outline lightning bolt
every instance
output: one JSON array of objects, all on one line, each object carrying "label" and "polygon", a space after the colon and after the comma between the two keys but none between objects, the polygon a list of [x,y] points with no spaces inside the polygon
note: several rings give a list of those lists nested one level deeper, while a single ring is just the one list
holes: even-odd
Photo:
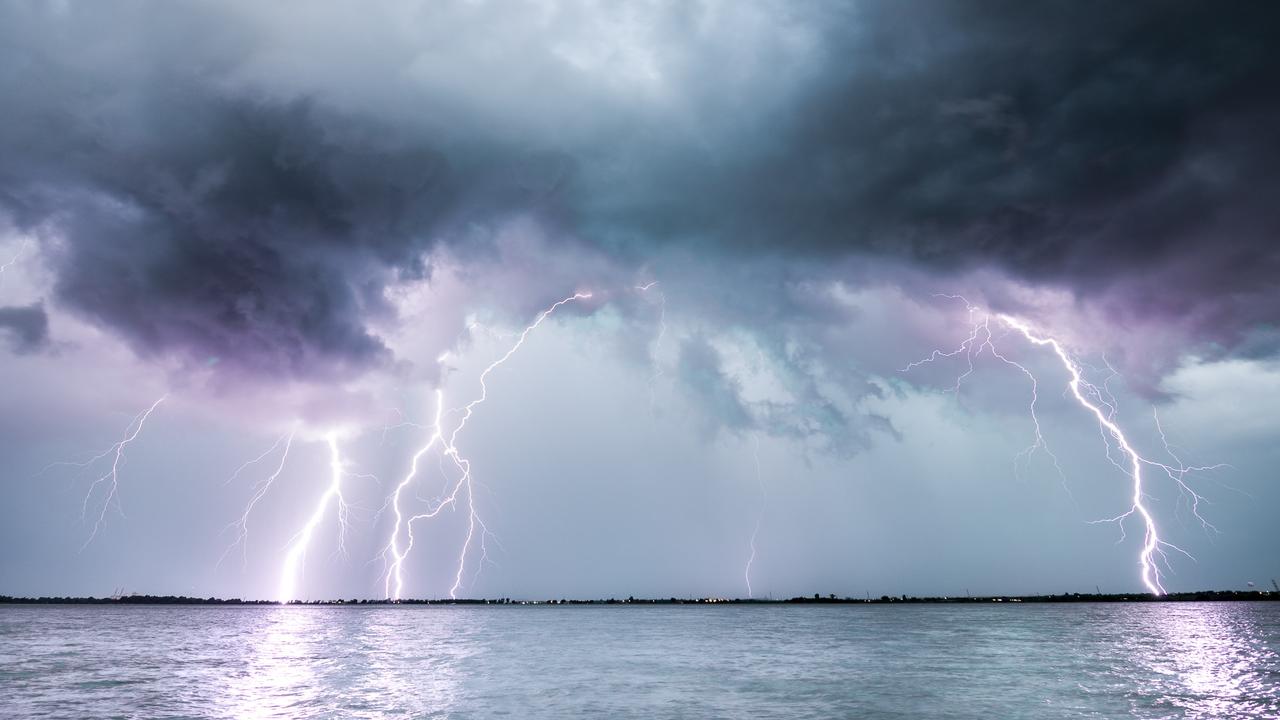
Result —
[{"label": "lightning bolt", "polygon": [[[1044,440],[1035,408],[1038,397],[1038,381],[1028,368],[1004,356],[995,344],[1004,336],[996,337],[992,329],[993,322],[1021,336],[1033,345],[1050,348],[1070,377],[1066,388],[1075,402],[1095,418],[1104,442],[1107,459],[1131,480],[1131,500],[1129,509],[1119,515],[1094,522],[1117,523],[1124,541],[1124,520],[1137,516],[1145,530],[1138,561],[1143,586],[1153,595],[1165,595],[1160,564],[1168,565],[1167,548],[1195,560],[1187,551],[1161,538],[1154,516],[1145,503],[1144,468],[1156,468],[1163,471],[1189,497],[1192,511],[1206,528],[1213,528],[1199,513],[1199,504],[1203,499],[1184,481],[1187,473],[1216,469],[1225,465],[1191,467],[1183,464],[1169,447],[1160,427],[1161,436],[1167,450],[1177,463],[1176,467],[1147,458],[1137,451],[1116,421],[1116,403],[1107,383],[1115,376],[1114,368],[1107,364],[1112,373],[1100,388],[1087,380],[1082,366],[1056,338],[1039,332],[1024,320],[1008,314],[989,314],[957,295],[940,295],[965,302],[971,319],[978,316],[968,337],[953,351],[936,350],[928,357],[907,366],[904,371],[947,358],[964,357],[968,366],[950,390],[958,392],[961,384],[974,370],[974,360],[985,351],[1024,374],[1031,381],[1032,397],[1030,411],[1034,429],[1034,442],[1024,454],[1041,448],[1052,457],[1060,475],[1062,470]],[[1121,452],[1122,460],[1112,456],[1113,447]]]},{"label": "lightning bolt", "polygon": [[759,438],[757,434],[754,438],[753,451],[753,458],[756,478],[759,490],[759,505],[756,519],[749,543],[750,553],[744,571],[744,577],[747,588],[748,598],[754,598],[751,580],[751,571],[757,555],[757,547],[756,543],[763,519],[767,497],[766,490],[761,470],[759,455]]},{"label": "lightning bolt", "polygon": [[317,527],[322,521],[330,504],[336,501],[339,530],[338,540],[340,553],[345,553],[345,538],[348,522],[348,506],[342,494],[343,462],[336,436],[330,435],[327,440],[330,456],[330,483],[319,499],[312,513],[304,525],[290,540],[283,564],[277,597],[282,602],[286,603],[297,599],[296,590],[298,576],[308,548]]},{"label": "lightning bolt", "polygon": [[[389,562],[384,584],[385,596],[395,601],[403,598],[404,564],[415,543],[413,530],[415,523],[437,517],[444,509],[458,507],[460,496],[465,496],[467,511],[467,531],[458,556],[454,580],[449,592],[451,598],[456,598],[465,572],[466,563],[478,529],[480,533],[480,566],[487,560],[486,538],[491,534],[476,509],[470,460],[462,456],[457,447],[457,439],[478,406],[488,398],[487,380],[490,374],[513,356],[537,328],[558,309],[566,304],[591,298],[591,292],[580,292],[559,301],[544,310],[519,335],[507,352],[485,368],[479,376],[480,395],[463,407],[448,411],[447,416],[461,415],[456,424],[447,434],[443,429],[444,403],[442,390],[436,390],[436,412],[431,434],[425,443],[412,456],[408,472],[394,490],[390,503],[395,522],[382,554]],[[444,459],[452,463],[458,475],[447,492],[424,511],[407,517],[402,504],[403,494],[412,484],[419,471],[421,459],[438,445]],[[406,539],[403,549],[401,545],[402,528]]]},{"label": "lightning bolt", "polygon": [[[390,538],[383,552],[392,558],[385,577],[384,597],[396,600],[402,598],[403,584],[403,561],[413,547],[414,539],[411,526],[407,528],[408,536],[408,544],[402,552],[399,545],[400,529],[405,520],[401,505],[402,494],[410,485],[417,474],[422,457],[443,439],[441,428],[441,415],[443,407],[443,393],[438,388],[435,393],[436,401],[435,423],[432,427],[432,433],[426,444],[419,448],[411,458],[409,471],[405,477],[396,487],[393,492],[391,502],[394,518],[394,522]],[[394,581],[394,591],[391,585]]]},{"label": "lightning bolt", "polygon": [[[1043,435],[1037,411],[1039,383],[1034,374],[1024,365],[1007,357],[998,349],[991,325],[991,316],[958,295],[939,294],[934,297],[964,301],[972,323],[970,334],[957,349],[947,352],[936,350],[927,358],[909,364],[901,372],[907,372],[923,365],[963,355],[966,363],[966,369],[947,392],[957,395],[964,381],[975,371],[974,360],[985,352],[1024,375],[1030,383],[1031,399],[1028,408],[1033,430],[1033,442],[1014,456],[1014,474],[1020,476],[1019,461],[1028,467],[1032,457],[1037,451],[1041,451],[1051,459],[1064,491],[1073,497],[1057,456],[1053,453]],[[1114,414],[1114,402],[1108,406]],[[981,318],[974,320],[975,315]]]},{"label": "lightning bolt", "polygon": [[408,420],[400,409],[395,407],[388,408],[388,410],[398,418],[400,421],[394,424],[385,421],[381,433],[380,446],[384,446],[389,433],[402,428],[409,427],[421,430],[426,428],[422,425]]},{"label": "lightning bolt", "polygon": [[3,274],[18,262],[31,243],[29,238],[24,237],[16,253],[6,262],[0,265],[0,280],[3,280]]},{"label": "lightning bolt", "polygon": [[1157,464],[1177,485],[1182,497],[1187,500],[1192,513],[1205,529],[1218,532],[1217,528],[1199,515],[1199,504],[1206,501],[1186,484],[1185,478],[1188,473],[1231,467],[1228,463],[1221,463],[1208,466],[1186,466],[1172,448],[1160,420],[1158,411],[1153,407],[1153,419],[1160,438],[1166,452],[1177,464],[1176,468],[1169,466]]},{"label": "lightning bolt", "polygon": [[238,545],[242,550],[242,567],[247,565],[247,546],[249,517],[257,503],[264,497],[284,469],[296,431],[291,431],[277,439],[271,447],[259,456],[241,465],[224,484],[230,484],[247,468],[260,462],[274,452],[283,443],[284,447],[275,470],[266,477],[254,484],[250,498],[240,518],[227,526],[227,529],[235,529],[235,536],[233,541],[224,551],[217,564],[219,567],[224,559]]},{"label": "lightning bolt", "polygon": [[1161,581],[1160,569],[1156,559],[1157,553],[1164,559],[1163,547],[1167,547],[1192,557],[1185,551],[1161,539],[1153,516],[1144,503],[1143,466],[1157,466],[1172,471],[1168,466],[1146,459],[1135,450],[1121,428],[1101,408],[1102,402],[1096,403],[1087,397],[1084,388],[1095,397],[1101,396],[1098,389],[1085,381],[1080,367],[1057,340],[1051,337],[1037,335],[1027,323],[1010,315],[999,314],[998,319],[1021,334],[1033,344],[1051,348],[1070,375],[1069,388],[1077,402],[1094,415],[1100,427],[1108,432],[1129,460],[1130,468],[1126,473],[1132,478],[1132,504],[1128,511],[1108,520],[1119,523],[1135,514],[1139,516],[1144,526],[1144,538],[1139,557],[1142,582],[1152,595],[1163,595],[1165,591]]},{"label": "lightning bolt", "polygon": [[87,517],[89,504],[100,486],[105,486],[106,492],[102,502],[101,509],[96,518],[91,533],[81,546],[80,551],[84,550],[95,538],[105,521],[105,516],[112,502],[119,508],[119,471],[125,459],[125,448],[139,436],[147,419],[169,395],[162,396],[131,420],[127,426],[123,437],[104,451],[82,462],[67,462],[63,461],[52,463],[41,470],[37,475],[42,474],[53,467],[66,466],[85,468],[92,466],[104,458],[111,457],[111,465],[106,471],[92,482],[87,490],[82,503],[82,521]]}]

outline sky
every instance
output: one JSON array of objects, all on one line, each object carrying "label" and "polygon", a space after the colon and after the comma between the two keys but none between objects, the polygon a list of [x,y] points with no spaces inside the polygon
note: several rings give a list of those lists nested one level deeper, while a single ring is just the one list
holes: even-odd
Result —
[{"label": "sky", "polygon": [[0,443],[0,595],[107,595],[120,592],[256,598],[751,596],[1185,591],[1269,586],[1277,575],[1280,372],[1280,145],[1273,130],[1280,122],[1280,9],[1271,4],[1048,2],[493,2],[263,3],[11,2],[0,9]]}]

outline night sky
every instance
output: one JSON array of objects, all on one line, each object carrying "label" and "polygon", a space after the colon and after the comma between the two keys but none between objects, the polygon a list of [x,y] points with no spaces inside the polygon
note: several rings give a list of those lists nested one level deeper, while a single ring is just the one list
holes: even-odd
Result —
[{"label": "night sky", "polygon": [[[488,388],[456,437],[456,457],[432,447],[401,497],[405,515],[441,509],[414,526],[415,547],[402,566],[408,596],[460,597],[747,596],[747,567],[754,596],[1140,591],[1141,518],[1097,524],[1131,510],[1133,482],[1115,440],[1068,392],[1069,373],[1054,352],[991,320],[992,347],[951,356],[984,319],[1004,312],[1062,344],[1138,452],[1169,467],[1216,466],[1184,475],[1148,465],[1143,500],[1171,547],[1160,569],[1166,589],[1241,588],[1279,575],[1280,351],[1280,5],[1117,2],[579,3],[569,2],[149,3],[0,2],[0,594],[155,593],[275,598],[287,556],[332,480],[330,446],[340,450],[342,502],[322,508],[295,578],[298,597],[384,597],[395,489],[432,433],[439,388],[446,437]],[[457,572],[472,505],[483,523]],[[574,293],[487,374],[546,309]],[[439,505],[461,478],[461,458],[473,475],[452,504]]]}]

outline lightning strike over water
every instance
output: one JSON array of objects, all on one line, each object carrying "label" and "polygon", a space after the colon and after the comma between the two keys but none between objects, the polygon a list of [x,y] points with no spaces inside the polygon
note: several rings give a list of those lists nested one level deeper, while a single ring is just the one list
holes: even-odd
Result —
[{"label": "lightning strike over water", "polygon": [[101,507],[89,536],[81,546],[81,552],[93,541],[104,523],[106,514],[113,501],[119,506],[119,471],[125,459],[125,448],[139,436],[147,419],[169,395],[162,396],[135,417],[126,428],[124,437],[103,452],[83,462],[59,462],[51,464],[40,472],[59,465],[70,465],[83,468],[91,466],[98,461],[111,456],[111,467],[92,482],[86,492],[82,505],[82,520],[87,516],[89,503],[95,494],[99,486],[105,486],[106,490]]},{"label": "lightning strike over water", "polygon": [[[404,564],[415,544],[413,529],[415,523],[437,517],[444,509],[457,507],[459,496],[465,492],[467,512],[467,531],[458,556],[456,571],[449,592],[450,598],[456,598],[462,583],[466,565],[478,529],[480,533],[481,567],[487,559],[487,546],[485,540],[491,534],[476,509],[471,464],[457,449],[457,439],[477,407],[488,398],[487,380],[490,373],[510,359],[522,346],[531,333],[559,308],[569,303],[592,298],[591,292],[580,292],[557,302],[541,312],[532,323],[523,330],[506,353],[487,366],[479,375],[480,395],[464,406],[445,412],[442,390],[436,390],[436,413],[430,436],[411,458],[409,471],[394,490],[390,504],[393,510],[394,524],[382,556],[389,562],[384,583],[384,594],[390,599],[397,600],[403,598],[404,580]],[[403,494],[412,484],[419,471],[420,460],[438,444],[443,457],[448,459],[458,474],[447,493],[436,499],[425,511],[405,517],[402,501]],[[443,418],[460,414],[460,418],[446,437],[443,427]],[[401,549],[402,527],[407,540]]]},{"label": "lightning strike over water", "polygon": [[[1166,548],[1195,559],[1183,549],[1161,538],[1154,516],[1146,503],[1143,469],[1151,467],[1162,469],[1189,500],[1194,516],[1208,529],[1214,529],[1199,513],[1199,504],[1204,499],[1187,485],[1185,478],[1188,473],[1216,469],[1224,465],[1191,467],[1182,463],[1169,447],[1157,418],[1157,428],[1169,454],[1178,463],[1176,467],[1147,458],[1137,451],[1116,421],[1116,403],[1107,383],[1116,376],[1114,369],[1101,388],[1086,379],[1084,368],[1056,338],[1039,332],[1024,320],[1007,314],[990,314],[971,304],[959,295],[939,295],[964,302],[971,318],[978,316],[968,337],[953,351],[934,350],[928,358],[909,364],[903,371],[908,371],[925,364],[960,356],[965,358],[967,366],[950,391],[958,391],[964,380],[974,372],[974,360],[985,351],[997,359],[1017,369],[1030,380],[1032,392],[1030,411],[1034,429],[1034,443],[1020,455],[1042,449],[1052,458],[1060,476],[1062,472],[1057,460],[1045,444],[1036,410],[1039,384],[1034,374],[1025,366],[1004,356],[995,343],[1000,339],[992,331],[992,321],[1019,335],[1035,346],[1050,348],[1069,375],[1067,389],[1077,404],[1094,416],[1103,438],[1107,459],[1132,480],[1131,505],[1124,513],[1097,522],[1118,523],[1124,540],[1124,521],[1135,516],[1142,522],[1144,533],[1138,562],[1143,585],[1153,595],[1165,595],[1160,564],[1168,565]],[[1112,455],[1112,449],[1117,449],[1123,454],[1123,462]]]},{"label": "lightning strike over water", "polygon": [[309,546],[316,529],[326,514],[331,503],[336,502],[339,531],[338,540],[339,552],[345,553],[345,537],[347,528],[348,506],[342,494],[343,463],[336,437],[331,434],[327,439],[330,456],[331,482],[319,499],[315,508],[305,524],[290,540],[282,569],[277,597],[282,602],[289,602],[298,599],[296,592],[297,580]]},{"label": "lightning strike over water", "polygon": [[411,527],[406,528],[408,535],[408,544],[402,552],[399,546],[400,529],[405,520],[401,506],[401,496],[416,476],[421,458],[442,440],[440,420],[443,407],[443,393],[438,388],[435,393],[436,401],[435,423],[432,428],[432,433],[427,442],[411,458],[409,471],[405,478],[398,484],[393,492],[391,504],[394,517],[394,523],[390,539],[384,550],[384,555],[389,555],[391,560],[385,576],[384,589],[384,596],[391,599],[401,599],[403,589],[403,562],[408,553],[412,549],[414,540]]}]

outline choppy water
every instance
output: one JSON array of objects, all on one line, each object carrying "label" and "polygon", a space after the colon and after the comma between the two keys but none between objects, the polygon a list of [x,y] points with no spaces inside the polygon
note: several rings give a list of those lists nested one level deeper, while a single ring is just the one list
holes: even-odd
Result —
[{"label": "choppy water", "polygon": [[1280,603],[1209,603],[1201,604],[1132,604],[932,606],[276,607],[0,606],[0,717],[64,717],[283,717],[721,717],[1010,718],[1097,717],[1280,717]]}]

